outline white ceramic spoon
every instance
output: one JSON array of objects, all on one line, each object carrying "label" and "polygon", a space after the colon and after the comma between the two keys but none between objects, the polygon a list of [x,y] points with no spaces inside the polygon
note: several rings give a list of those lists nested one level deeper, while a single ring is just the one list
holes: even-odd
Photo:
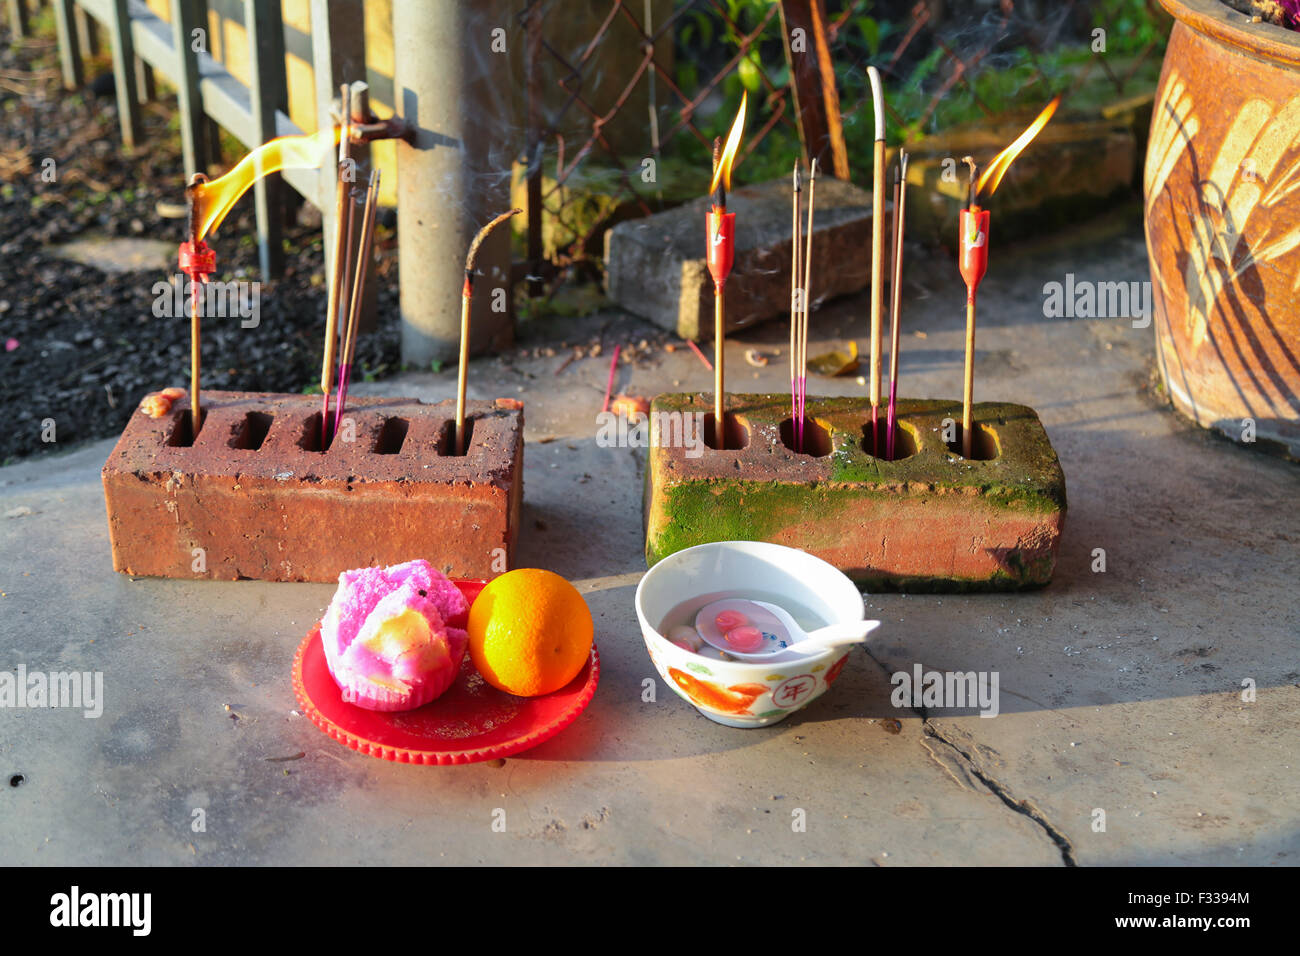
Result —
[{"label": "white ceramic spoon", "polygon": [[[806,633],[782,607],[766,602],[735,598],[712,602],[697,613],[695,626],[702,639],[711,646],[739,660],[751,662],[767,661],[783,655],[808,656],[832,647],[864,642],[868,635],[881,625],[879,620],[861,621],[834,624]],[[716,626],[715,618],[724,611],[740,612],[751,625],[764,633],[763,645],[760,649],[742,652],[734,647]]]}]

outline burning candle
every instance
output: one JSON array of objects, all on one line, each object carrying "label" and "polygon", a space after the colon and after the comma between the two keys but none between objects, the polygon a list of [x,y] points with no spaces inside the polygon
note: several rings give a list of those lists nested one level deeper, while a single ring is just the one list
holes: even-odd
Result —
[{"label": "burning candle", "polygon": [[726,195],[731,186],[731,176],[743,131],[747,102],[747,93],[742,95],[742,102],[724,147],[716,157],[710,192],[713,198],[712,207],[706,218],[707,264],[715,286],[715,360],[714,431],[718,449],[725,449],[724,386],[724,354],[725,336],[724,287],[734,262],[735,214],[726,212]]},{"label": "burning candle", "polygon": [[963,158],[970,168],[968,207],[959,212],[959,269],[967,288],[967,320],[964,369],[962,450],[963,458],[970,459],[972,450],[973,369],[977,287],[986,273],[988,259],[989,211],[978,206],[979,195],[987,185],[989,197],[994,193],[1007,169],[1054,115],[1061,99],[1059,93],[1017,139],[996,156],[986,170],[975,180],[976,166],[971,156]]},{"label": "burning candle", "polygon": [[196,438],[202,423],[200,385],[200,287],[215,270],[215,253],[203,240],[210,231],[216,229],[237,201],[258,178],[285,168],[318,168],[339,136],[339,129],[330,127],[310,136],[282,137],[264,144],[251,152],[224,176],[210,182],[201,172],[193,175],[185,190],[189,209],[188,240],[179,245],[178,268],[191,278],[191,435]]}]

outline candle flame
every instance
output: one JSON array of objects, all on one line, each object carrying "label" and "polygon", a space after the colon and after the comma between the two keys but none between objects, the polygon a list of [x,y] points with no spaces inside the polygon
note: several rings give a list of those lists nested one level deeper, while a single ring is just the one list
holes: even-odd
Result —
[{"label": "candle flame", "polygon": [[977,195],[983,192],[987,184],[990,197],[995,192],[1005,173],[1011,164],[1045,126],[1054,114],[1063,96],[1059,94],[1053,98],[1024,132],[1006,148],[998,154],[978,179],[976,190]]},{"label": "candle flame", "polygon": [[253,150],[226,174],[212,181],[198,184],[193,188],[195,201],[199,206],[201,217],[197,238],[201,240],[220,224],[233,206],[257,179],[285,168],[319,168],[332,154],[332,146],[336,144],[340,136],[339,127],[331,126],[311,135],[279,137]]},{"label": "candle flame", "polygon": [[710,194],[716,191],[720,182],[726,190],[730,191],[732,169],[739,147],[743,132],[747,102],[747,91],[742,96],[742,101],[737,115],[727,139],[718,164],[714,172],[709,190]]}]

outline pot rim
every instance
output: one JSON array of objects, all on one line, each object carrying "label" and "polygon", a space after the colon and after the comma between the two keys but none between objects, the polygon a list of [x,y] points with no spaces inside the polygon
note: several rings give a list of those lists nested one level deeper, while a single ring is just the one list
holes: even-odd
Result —
[{"label": "pot rim", "polygon": [[1197,32],[1218,40],[1252,55],[1296,67],[1300,67],[1300,33],[1265,22],[1253,23],[1250,17],[1228,6],[1220,0],[1159,0],[1164,9],[1177,20]]}]

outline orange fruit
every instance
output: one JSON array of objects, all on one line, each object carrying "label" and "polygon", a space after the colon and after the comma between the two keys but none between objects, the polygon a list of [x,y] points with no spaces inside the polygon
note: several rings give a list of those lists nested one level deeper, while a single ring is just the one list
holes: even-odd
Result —
[{"label": "orange fruit", "polygon": [[467,628],[469,654],[474,665],[488,683],[504,692],[527,697],[544,695],[563,688],[580,673],[590,654],[595,628],[589,608],[577,589],[560,575],[541,569],[519,569],[503,574],[486,585],[470,609]]}]

